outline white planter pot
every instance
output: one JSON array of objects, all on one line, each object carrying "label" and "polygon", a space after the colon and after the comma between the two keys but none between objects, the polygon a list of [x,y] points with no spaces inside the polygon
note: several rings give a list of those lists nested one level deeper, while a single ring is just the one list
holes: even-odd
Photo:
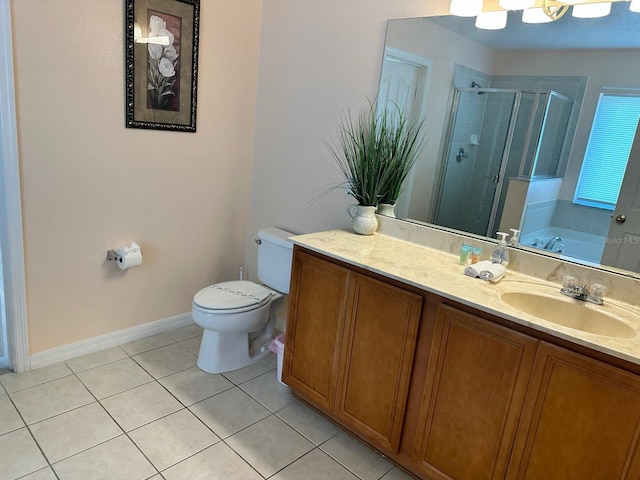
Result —
[{"label": "white planter pot", "polygon": [[352,219],[352,227],[355,232],[362,235],[371,235],[377,230],[378,224],[377,218],[375,217],[376,207],[372,206],[350,205],[347,209],[348,214]]}]

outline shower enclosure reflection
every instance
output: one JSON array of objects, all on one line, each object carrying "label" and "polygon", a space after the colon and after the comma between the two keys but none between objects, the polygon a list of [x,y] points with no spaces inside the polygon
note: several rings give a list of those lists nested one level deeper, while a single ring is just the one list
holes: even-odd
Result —
[{"label": "shower enclosure reflection", "polygon": [[[509,201],[522,205],[525,201],[516,185],[541,179],[562,177],[566,168],[571,142],[575,131],[574,100],[553,90],[536,90],[505,88],[483,88],[473,80],[470,88],[456,88],[454,92],[443,162],[443,170],[434,215],[436,224],[485,236],[494,236],[498,229],[506,230],[521,224],[521,218],[509,214],[503,215],[509,194]],[[512,180],[517,187],[510,191]]]}]

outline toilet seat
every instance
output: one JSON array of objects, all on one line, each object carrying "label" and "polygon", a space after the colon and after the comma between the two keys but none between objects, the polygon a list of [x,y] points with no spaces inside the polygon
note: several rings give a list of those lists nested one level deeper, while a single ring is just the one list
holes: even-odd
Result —
[{"label": "toilet seat", "polygon": [[263,306],[268,303],[271,299],[273,292],[265,287],[249,281],[230,281],[217,283],[204,288],[195,295],[193,301],[194,308],[217,314],[232,314],[244,312],[256,309]]}]

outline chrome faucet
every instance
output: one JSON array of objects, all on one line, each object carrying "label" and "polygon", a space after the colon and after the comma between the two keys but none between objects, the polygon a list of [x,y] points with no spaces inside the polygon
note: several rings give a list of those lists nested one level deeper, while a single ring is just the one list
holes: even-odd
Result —
[{"label": "chrome faucet", "polygon": [[561,237],[557,236],[556,236],[547,241],[548,242],[544,245],[544,249],[547,250],[552,250],[556,243],[558,242],[562,242],[562,241]]},{"label": "chrome faucet", "polygon": [[560,291],[564,295],[569,296],[575,299],[600,305],[604,304],[603,299],[605,292],[606,294],[607,289],[604,285],[597,283],[591,284],[591,291],[587,288],[586,284],[578,284],[575,277],[569,276],[565,276],[563,280],[563,285]]}]

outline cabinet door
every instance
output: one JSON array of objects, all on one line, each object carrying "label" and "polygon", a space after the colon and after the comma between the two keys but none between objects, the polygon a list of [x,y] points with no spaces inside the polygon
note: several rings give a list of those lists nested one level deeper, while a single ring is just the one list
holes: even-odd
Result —
[{"label": "cabinet door", "polygon": [[339,350],[343,330],[349,271],[343,268],[300,251],[296,249],[293,261],[286,343],[283,370],[283,381],[309,402],[329,413],[333,411],[334,406],[338,372]]},{"label": "cabinet door", "polygon": [[546,480],[637,480],[640,476],[640,459],[638,453],[638,441],[640,434],[640,378],[616,368],[555,346],[542,343],[536,362],[532,380],[507,479]]},{"label": "cabinet door", "polygon": [[343,345],[340,364],[339,389],[336,411],[337,418],[373,444],[393,453],[398,451],[412,368],[422,304],[422,297],[402,289],[356,273],[352,273]]},{"label": "cabinet door", "polygon": [[414,460],[419,471],[430,479],[491,480],[504,478],[537,348],[537,340],[462,311],[442,305],[439,310],[418,424]]}]

